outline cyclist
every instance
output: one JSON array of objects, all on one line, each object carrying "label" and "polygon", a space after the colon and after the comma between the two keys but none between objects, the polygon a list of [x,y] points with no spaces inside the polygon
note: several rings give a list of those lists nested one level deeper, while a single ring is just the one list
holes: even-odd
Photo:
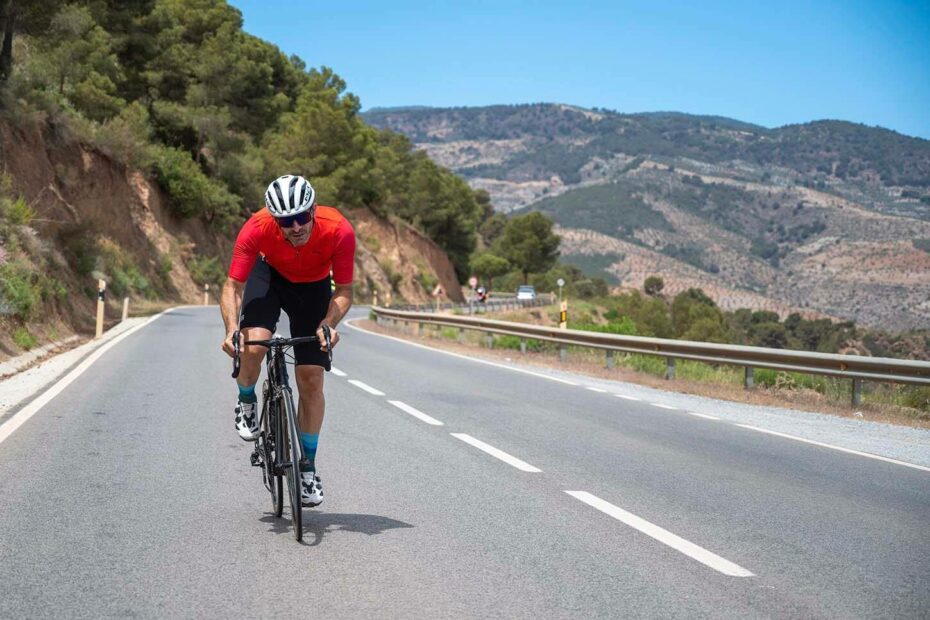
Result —
[{"label": "cyclist", "polygon": [[[315,204],[315,190],[306,179],[297,175],[283,175],[270,184],[265,195],[265,207],[253,214],[242,227],[237,237],[227,279],[221,292],[220,307],[226,330],[222,348],[230,357],[234,355],[233,337],[237,329],[241,331],[240,341],[270,338],[274,332],[282,309],[288,314],[293,337],[316,335],[321,344],[307,343],[295,346],[299,431],[307,462],[301,462],[302,504],[315,507],[323,501],[323,491],[315,460],[324,414],[323,373],[330,368],[321,326],[330,327],[332,347],[340,340],[336,327],[353,303],[352,285],[355,254],[355,233],[348,221],[334,208]],[[239,394],[235,410],[237,431],[242,440],[251,441],[257,437],[259,426],[255,389],[266,347],[247,346],[242,348],[240,373],[237,379]]]}]

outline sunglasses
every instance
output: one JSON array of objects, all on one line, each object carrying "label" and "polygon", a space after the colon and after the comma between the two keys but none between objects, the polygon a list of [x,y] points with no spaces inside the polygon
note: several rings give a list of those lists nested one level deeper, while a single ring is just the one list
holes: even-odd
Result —
[{"label": "sunglasses", "polygon": [[291,216],[276,217],[275,220],[281,228],[291,228],[295,222],[299,225],[304,225],[310,222],[313,218],[313,210],[310,210]]}]

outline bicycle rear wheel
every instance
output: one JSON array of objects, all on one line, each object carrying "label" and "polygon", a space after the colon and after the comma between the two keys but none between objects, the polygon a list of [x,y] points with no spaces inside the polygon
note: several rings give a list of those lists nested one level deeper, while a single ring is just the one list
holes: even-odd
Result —
[{"label": "bicycle rear wheel", "polygon": [[278,454],[275,448],[275,438],[280,435],[277,430],[280,413],[274,399],[265,399],[265,410],[262,414],[260,441],[261,457],[264,463],[263,473],[265,480],[266,487],[271,494],[274,517],[281,517],[283,510],[283,479],[278,466]]},{"label": "bicycle rear wheel", "polygon": [[297,423],[297,414],[290,389],[284,388],[281,399],[284,405],[283,425],[286,429],[286,439],[282,436],[282,446],[287,452],[287,458],[284,463],[286,470],[294,536],[297,541],[302,541],[302,513],[300,471],[300,463],[302,452]]}]

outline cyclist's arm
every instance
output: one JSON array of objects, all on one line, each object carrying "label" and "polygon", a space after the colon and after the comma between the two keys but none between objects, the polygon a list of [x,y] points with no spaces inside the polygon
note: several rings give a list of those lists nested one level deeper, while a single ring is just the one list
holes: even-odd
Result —
[{"label": "cyclist's arm", "polygon": [[350,283],[342,285],[335,285],[335,290],[330,301],[328,310],[323,322],[332,327],[336,327],[341,320],[353,304],[353,285]]},{"label": "cyclist's arm", "polygon": [[222,288],[220,299],[220,308],[226,331],[226,337],[223,344],[223,350],[230,355],[234,355],[233,348],[232,337],[234,333],[238,328],[239,315],[245,284],[231,277],[228,277]]}]

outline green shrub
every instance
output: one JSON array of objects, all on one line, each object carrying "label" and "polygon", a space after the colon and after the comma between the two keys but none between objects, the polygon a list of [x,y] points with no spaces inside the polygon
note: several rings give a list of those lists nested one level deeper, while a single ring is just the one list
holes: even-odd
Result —
[{"label": "green shrub", "polygon": [[34,218],[36,214],[35,210],[26,203],[24,198],[21,196],[14,201],[0,196],[0,211],[3,217],[10,223],[16,225],[29,225]]},{"label": "green shrub", "polygon": [[654,356],[635,354],[631,354],[620,363],[634,370],[658,376],[664,376],[666,371],[666,361],[662,358]]},{"label": "green shrub", "polygon": [[902,390],[899,400],[901,405],[923,411],[930,411],[930,387],[924,387],[910,386]]},{"label": "green shrub", "polygon": [[8,311],[25,321],[30,320],[41,302],[37,276],[29,270],[17,262],[11,262],[0,266],[0,293]]},{"label": "green shrub", "polygon": [[173,262],[169,256],[164,254],[159,257],[157,268],[158,275],[166,282],[170,281],[170,276],[173,266]]},{"label": "green shrub", "polygon": [[225,225],[234,219],[240,207],[239,198],[231,193],[219,182],[207,177],[187,153],[178,149],[158,146],[153,149],[153,167],[158,183],[169,194],[169,205],[176,215],[183,218],[190,218],[202,215],[209,221],[218,225]]},{"label": "green shrub", "polygon": [[194,255],[187,263],[187,267],[193,280],[200,285],[208,284],[212,287],[219,288],[226,279],[226,272],[223,266],[217,257],[212,256]]},{"label": "green shrub", "polygon": [[20,327],[15,330],[13,334],[13,339],[17,346],[24,350],[28,350],[35,346],[38,341],[36,337],[32,335],[24,328]]}]

